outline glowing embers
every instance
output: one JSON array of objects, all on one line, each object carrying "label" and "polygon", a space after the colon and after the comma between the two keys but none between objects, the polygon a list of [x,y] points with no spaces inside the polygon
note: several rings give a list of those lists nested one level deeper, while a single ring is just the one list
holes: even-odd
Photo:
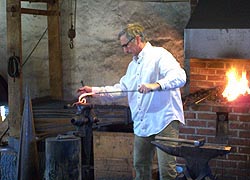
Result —
[{"label": "glowing embers", "polygon": [[83,105],[87,103],[87,99],[86,98],[87,96],[91,96],[95,94],[96,93],[84,93],[80,95],[78,99],[78,102],[76,102],[71,106],[79,105]]},{"label": "glowing embers", "polygon": [[228,101],[233,101],[239,97],[241,95],[245,95],[250,94],[249,83],[246,76],[246,71],[242,71],[241,76],[239,73],[235,68],[231,68],[226,74],[228,83],[227,84],[225,89],[222,94],[223,96],[223,97],[227,98]]}]

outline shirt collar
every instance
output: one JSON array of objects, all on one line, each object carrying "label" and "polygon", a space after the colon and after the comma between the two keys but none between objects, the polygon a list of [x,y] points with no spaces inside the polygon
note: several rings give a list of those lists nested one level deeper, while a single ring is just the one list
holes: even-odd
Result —
[{"label": "shirt collar", "polygon": [[133,56],[133,60],[134,60],[139,63],[142,61],[143,57],[149,48],[153,47],[152,46],[148,41],[142,50],[138,55],[139,56]]}]

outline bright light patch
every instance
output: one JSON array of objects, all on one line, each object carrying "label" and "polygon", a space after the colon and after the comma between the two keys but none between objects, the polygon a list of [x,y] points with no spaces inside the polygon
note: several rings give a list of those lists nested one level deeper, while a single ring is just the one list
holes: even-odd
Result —
[{"label": "bright light patch", "polygon": [[6,115],[5,107],[4,106],[0,106],[0,109],[2,121],[4,121],[6,117],[5,115]]},{"label": "bright light patch", "polygon": [[249,83],[246,76],[246,71],[243,71],[240,75],[235,68],[231,68],[226,74],[227,78],[227,82],[228,82],[225,89],[222,94],[223,96],[223,97],[227,98],[228,101],[232,101],[236,99],[241,95],[243,95],[250,94]]}]

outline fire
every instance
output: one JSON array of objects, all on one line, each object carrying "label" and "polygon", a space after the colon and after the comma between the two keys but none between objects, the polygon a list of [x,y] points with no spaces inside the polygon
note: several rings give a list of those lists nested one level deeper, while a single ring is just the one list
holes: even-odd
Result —
[{"label": "fire", "polygon": [[246,71],[243,71],[241,75],[241,77],[235,68],[231,68],[226,74],[228,82],[228,83],[225,89],[222,94],[223,96],[223,97],[227,98],[228,101],[232,101],[236,99],[241,95],[243,95],[250,94],[249,83],[246,76]]}]

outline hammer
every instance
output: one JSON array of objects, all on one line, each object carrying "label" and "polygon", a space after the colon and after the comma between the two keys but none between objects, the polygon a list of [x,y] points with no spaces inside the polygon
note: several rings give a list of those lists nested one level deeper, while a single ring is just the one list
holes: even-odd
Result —
[{"label": "hammer", "polygon": [[170,141],[173,142],[177,142],[187,144],[194,145],[192,146],[198,147],[203,146],[205,142],[205,139],[204,138],[196,140],[190,140],[177,138],[173,138],[158,136],[157,137],[156,135],[155,140]]}]

